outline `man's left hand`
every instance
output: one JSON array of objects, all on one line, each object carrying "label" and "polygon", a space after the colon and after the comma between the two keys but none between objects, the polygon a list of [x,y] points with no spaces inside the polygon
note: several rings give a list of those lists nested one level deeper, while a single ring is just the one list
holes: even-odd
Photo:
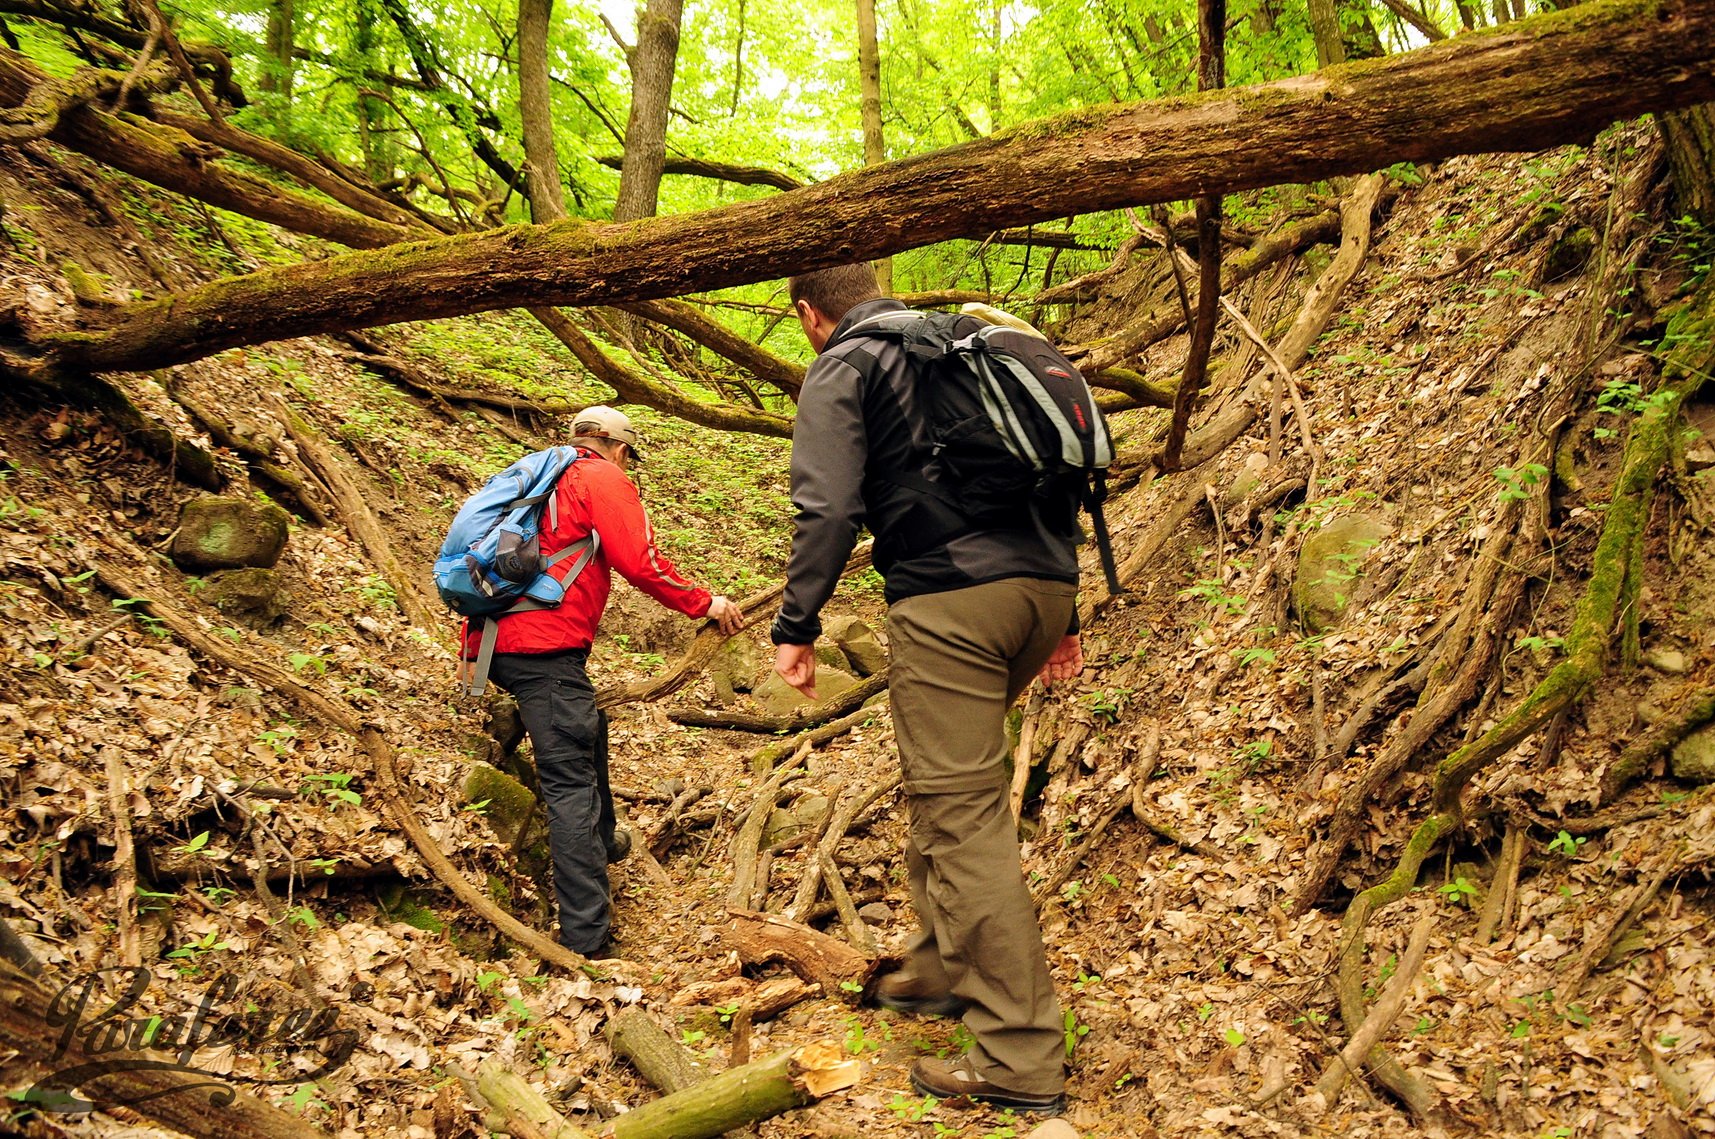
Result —
[{"label": "man's left hand", "polygon": [[717,595],[712,598],[706,614],[707,618],[716,621],[722,633],[730,637],[741,631],[745,626],[745,619],[742,609],[728,598]]}]

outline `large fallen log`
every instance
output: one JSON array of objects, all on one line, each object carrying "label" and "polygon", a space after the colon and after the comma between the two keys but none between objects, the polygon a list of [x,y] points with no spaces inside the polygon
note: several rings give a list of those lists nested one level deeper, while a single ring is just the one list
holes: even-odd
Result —
[{"label": "large fallen log", "polygon": [[[806,1105],[859,1082],[863,1065],[831,1042],[819,1041],[755,1062],[735,1067],[613,1118],[601,1135],[616,1139],[708,1139]],[[588,1139],[590,1133],[566,1121],[520,1075],[491,1059],[478,1070],[475,1089],[487,1108],[484,1121],[521,1139]]]},{"label": "large fallen log", "polygon": [[[1538,149],[1582,139],[1619,118],[1690,105],[1715,97],[1715,7],[1695,0],[1607,0],[1474,33],[1390,57],[1359,61],[1276,83],[1144,103],[1088,108],[922,156],[871,167],[790,192],[696,213],[619,225],[570,220],[413,242],[221,280],[172,298],[126,305],[100,331],[39,330],[30,337],[46,361],[13,360],[14,368],[72,366],[98,370],[158,367],[265,340],[516,306],[614,304],[742,284],[1073,214],[1368,171],[1394,162],[1434,160],[1461,153]],[[84,150],[90,131],[122,132],[121,122],[86,106],[66,113],[52,138]],[[33,84],[16,56],[0,59],[0,98],[16,104]],[[360,231],[399,230],[347,211],[346,224]],[[114,139],[104,160],[118,162],[129,143]]]}]

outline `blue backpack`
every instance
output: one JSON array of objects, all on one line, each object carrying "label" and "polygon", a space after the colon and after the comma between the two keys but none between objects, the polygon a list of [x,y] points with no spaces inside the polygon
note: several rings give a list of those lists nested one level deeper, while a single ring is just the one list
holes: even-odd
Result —
[{"label": "blue backpack", "polygon": [[[533,452],[491,478],[467,500],[455,516],[432,570],[439,596],[455,613],[484,622],[479,652],[469,691],[478,696],[484,690],[498,632],[498,618],[509,613],[554,608],[563,600],[567,587],[599,551],[599,536],[593,533],[544,559],[540,551],[540,534],[545,514],[550,528],[558,524],[554,491],[559,478],[578,458],[577,449],[567,446]],[[578,557],[570,571],[557,576],[548,572],[568,557]]]}]

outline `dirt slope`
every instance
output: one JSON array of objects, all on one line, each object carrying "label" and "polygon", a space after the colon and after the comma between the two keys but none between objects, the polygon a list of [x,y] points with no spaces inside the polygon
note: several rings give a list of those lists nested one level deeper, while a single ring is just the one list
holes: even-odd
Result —
[{"label": "dirt slope", "polygon": [[[1555,662],[1585,580],[1631,415],[1653,383],[1664,308],[1708,267],[1663,200],[1652,130],[1609,131],[1590,148],[1512,159],[1458,160],[1409,178],[1330,329],[1300,373],[1308,420],[1286,419],[1273,461],[1267,419],[1210,465],[1121,495],[1111,513],[1122,557],[1181,502],[1190,515],[1088,633],[1084,679],[1027,705],[1023,728],[1046,782],[1030,810],[1028,853],[1067,1015],[1075,1125],[1091,1136],[1402,1134],[1414,1125],[1394,1103],[1351,1090],[1330,1107],[1305,1096],[1346,1036],[1331,984],[1342,912],[1352,893],[1389,874],[1425,804],[1432,764],[1514,707]],[[532,1076],[568,1114],[609,1113],[652,1095],[599,1038],[609,1008],[640,1000],[718,1067],[730,1044],[723,1011],[668,1003],[685,986],[737,970],[721,936],[736,825],[758,782],[746,761],[768,738],[677,727],[656,704],[615,710],[615,775],[640,833],[660,823],[674,782],[712,787],[718,821],[671,847],[659,880],[635,860],[616,870],[619,945],[632,967],[597,977],[544,974],[439,890],[386,815],[362,750],[248,679],[190,654],[89,571],[137,584],[380,724],[408,764],[414,808],[466,874],[534,922],[540,887],[511,857],[517,837],[462,795],[472,759],[491,753],[480,707],[453,692],[448,628],[410,628],[369,551],[338,526],[295,525],[280,570],[289,592],[276,622],[224,616],[162,554],[189,489],[92,413],[11,400],[0,428],[0,628],[12,665],[0,681],[1,911],[46,962],[69,975],[115,961],[111,760],[126,772],[129,825],[143,858],[142,955],[156,977],[143,1008],[175,1012],[226,970],[241,969],[251,1001],[274,1008],[326,998],[359,1039],[351,1061],[320,1081],[264,1090],[331,1132],[366,1136],[482,1133],[450,1073],[497,1054]],[[1715,681],[1715,588],[1708,481],[1685,464],[1658,497],[1637,601],[1639,659],[1619,662],[1576,713],[1481,774],[1467,797],[1469,823],[1369,930],[1368,985],[1384,989],[1419,914],[1435,915],[1426,958],[1386,1042],[1442,1102],[1447,1126],[1522,1137],[1715,1134],[1715,989],[1707,866],[1715,825],[1708,792],[1650,777],[1610,807],[1598,802],[1602,777],[1626,743]],[[280,399],[335,448],[410,567],[421,568],[467,487],[564,425],[493,417],[403,391],[336,342],[291,341],[122,382],[135,403],[190,438],[199,430],[168,390],[281,438]],[[254,225],[207,216],[84,170],[111,205],[104,217],[46,159],[1,168],[7,289],[31,305],[74,305],[63,266],[73,260],[116,297],[143,290],[185,282],[242,259],[311,253]],[[785,446],[705,435],[642,413],[651,448],[644,489],[665,548],[693,574],[738,595],[778,578],[785,557]],[[1023,1135],[1028,1123],[912,1097],[903,1072],[915,1056],[958,1046],[955,1026],[851,1008],[833,995],[755,1027],[752,1053],[829,1036],[875,1065],[857,1091],[763,1127],[764,1135]],[[1311,908],[1290,916],[1343,793],[1411,727],[1414,674],[1471,597],[1493,536],[1536,516],[1543,538],[1507,563],[1518,589],[1468,701],[1363,802],[1358,837]],[[602,398],[522,321],[500,315],[386,332],[388,350],[433,381],[582,402]],[[887,797],[841,851],[884,945],[908,933],[899,812]],[[645,676],[677,656],[692,630],[630,597],[612,609],[595,665],[608,680]],[[859,794],[891,773],[891,728],[881,715],[809,756],[803,794]],[[1300,543],[1362,514],[1369,535],[1333,548],[1330,590],[1346,608],[1328,631],[1306,631],[1288,594]],[[1253,324],[1274,331],[1295,311],[1316,259],[1240,294]],[[1476,934],[1508,829],[1523,841],[1516,896],[1493,941]],[[29,1134],[119,1135],[122,1124],[100,1116],[28,1123]],[[772,865],[770,905],[791,900],[802,856],[786,851]],[[842,592],[837,609],[880,618],[873,574]],[[292,859],[302,880],[258,894],[251,873]],[[1116,423],[1128,447],[1146,444],[1157,420],[1131,412]],[[250,493],[237,458],[224,455],[232,493]],[[705,680],[679,699],[700,707],[714,696]],[[1690,417],[1715,429],[1707,394]]]}]

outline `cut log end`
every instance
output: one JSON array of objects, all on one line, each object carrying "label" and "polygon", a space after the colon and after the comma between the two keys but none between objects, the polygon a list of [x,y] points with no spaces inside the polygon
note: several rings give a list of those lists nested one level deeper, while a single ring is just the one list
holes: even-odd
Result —
[{"label": "cut log end", "polygon": [[828,1041],[817,1041],[801,1047],[794,1057],[791,1068],[792,1079],[813,1100],[856,1085],[862,1078],[864,1066],[861,1061],[849,1057],[841,1048]]}]

